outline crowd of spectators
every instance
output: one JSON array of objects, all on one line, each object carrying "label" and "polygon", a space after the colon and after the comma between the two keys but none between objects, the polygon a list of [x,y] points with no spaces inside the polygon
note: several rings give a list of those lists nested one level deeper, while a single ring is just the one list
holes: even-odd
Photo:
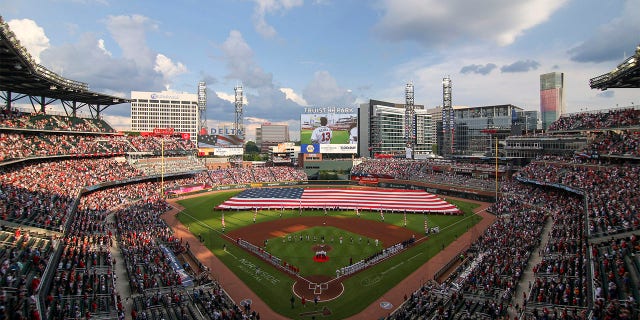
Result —
[{"label": "crowd of spectators", "polygon": [[[352,167],[351,174],[355,176],[375,176],[385,178],[393,178],[397,179],[419,181],[439,185],[463,186],[469,188],[485,190],[494,190],[496,186],[495,177],[495,166],[491,166],[486,164],[472,164],[457,162],[447,162],[439,160],[421,160],[395,159],[365,159],[360,163]],[[504,173],[506,167],[501,165],[498,169],[499,172]]]},{"label": "crowd of spectators", "polygon": [[[598,319],[614,318],[621,315],[626,319],[635,318],[638,314],[637,298],[638,294],[637,282],[640,262],[634,255],[640,248],[640,242],[635,234],[624,238],[613,238],[598,245],[589,246],[584,199],[580,194],[547,185],[558,180],[548,179],[556,174],[560,168],[536,164],[522,172],[529,172],[527,183],[516,180],[504,181],[501,186],[501,197],[489,210],[495,213],[499,219],[464,254],[464,261],[442,284],[428,283],[413,293],[403,306],[388,319],[418,319],[426,311],[444,314],[446,318],[466,318],[479,313],[492,318],[506,315],[507,305],[527,319],[586,319],[590,313]],[[533,267],[534,280],[528,284],[520,283],[519,276],[527,266],[530,253],[538,249],[542,260]],[[547,217],[551,218],[551,228],[546,245],[540,248],[541,230]],[[518,297],[512,297],[517,285],[524,286],[524,304],[520,306]],[[589,181],[584,175],[576,178],[594,189],[593,174]],[[591,264],[595,261],[593,282],[590,277]],[[566,166],[580,168],[585,165],[574,163]],[[533,184],[533,171],[540,180]],[[604,176],[602,180],[612,180],[613,176]],[[593,299],[593,310],[588,307]]]},{"label": "crowd of spectators", "polygon": [[13,110],[11,111],[4,109],[0,113],[0,128],[25,129],[29,129],[55,131],[68,131],[112,133],[116,131],[109,126],[105,121],[87,118],[74,117],[51,115],[40,113],[27,113]]},{"label": "crowd of spectators", "polygon": [[[122,154],[132,152],[159,152],[162,144],[162,138],[152,137],[100,134],[20,131],[0,131],[0,161],[14,160],[35,157],[106,155]],[[179,152],[191,152],[195,149],[191,141],[176,137],[169,137],[164,139],[164,149],[167,154]]]},{"label": "crowd of spectators", "polygon": [[539,161],[529,164],[515,176],[545,184],[553,184],[567,187],[582,191],[587,199],[590,236],[619,233],[625,231],[637,229],[640,225],[640,218],[638,214],[640,199],[640,166],[633,164],[623,164],[599,165],[572,163],[553,161]]},{"label": "crowd of spectators", "polygon": [[[187,286],[184,282],[196,277],[195,273],[189,273],[191,278],[186,278],[171,265],[168,255],[183,253],[189,245],[174,237],[170,229],[159,216],[171,207],[159,195],[160,182],[143,182],[117,186],[85,194],[81,197],[70,229],[61,242],[63,252],[58,262],[56,272],[45,302],[47,317],[52,319],[87,318],[93,317],[125,319],[123,304],[132,303],[131,319],[152,319],[158,317],[186,319],[195,318],[196,308],[208,308],[210,320],[216,314],[234,315],[228,319],[242,319],[247,315],[225,295],[217,283],[208,281],[202,286]],[[115,241],[119,245],[129,279],[116,279],[112,270],[116,262],[111,255],[111,247]],[[133,295],[131,300],[124,301],[116,289],[116,281],[128,281]]]},{"label": "crowd of spectators", "polygon": [[[583,317],[588,312],[589,302],[593,301],[591,313],[599,319],[620,316],[624,318],[635,318],[638,314],[637,304],[638,288],[631,279],[638,279],[639,266],[633,255],[637,244],[636,236],[632,235],[627,238],[612,238],[604,244],[589,246],[587,240],[627,231],[638,230],[637,219],[638,167],[632,164],[618,165],[592,165],[554,159],[554,161],[542,161],[531,163],[516,176],[540,185],[551,185],[556,188],[539,187],[544,193],[544,203],[558,207],[549,211],[552,215],[553,223],[547,246],[542,250],[542,261],[534,267],[535,280],[530,285],[527,314],[535,318],[548,317],[551,310],[572,310],[571,314]],[[520,194],[532,199],[540,199],[540,195],[519,186]],[[511,201],[518,196],[508,194]],[[593,268],[593,280],[588,276]],[[572,190],[577,193],[563,191],[563,189]],[[508,208],[514,207],[509,203]]]},{"label": "crowd of spectators", "polygon": [[[441,284],[428,283],[416,291],[400,310],[394,313],[389,319],[419,319],[417,310],[434,310],[445,318],[467,318],[473,315],[494,318],[507,317],[508,307],[514,305],[514,295],[530,257],[540,243],[542,229],[547,218],[548,198],[542,190],[513,181],[507,181],[502,186],[501,192],[504,196],[490,208],[498,216],[498,220],[476,241],[462,254],[463,258],[462,262],[450,276]],[[543,197],[529,196],[538,194]]]},{"label": "crowd of spectators", "polygon": [[18,223],[56,230],[63,226],[71,209],[71,204],[83,187],[96,185],[107,182],[112,182],[140,176],[142,174],[124,162],[117,161],[112,158],[100,158],[96,159],[72,159],[56,161],[46,161],[32,164],[28,163],[22,163],[11,166],[0,166],[0,210],[3,220],[13,221]]},{"label": "crowd of spectators", "polygon": [[566,192],[549,190],[548,194],[554,193],[558,196],[549,202],[557,208],[551,211],[553,224],[549,236],[547,245],[542,250],[542,261],[533,267],[535,279],[527,296],[530,307],[536,306],[540,309],[550,306],[575,307],[584,308],[588,306],[589,299],[588,294],[590,292],[588,278],[586,230],[584,220],[584,205],[581,197]]},{"label": "crowd of spectators", "polygon": [[562,117],[551,124],[547,130],[552,131],[585,130],[616,128],[631,127],[640,125],[640,109],[628,108],[624,109],[620,109],[610,110],[606,112],[584,112]]},{"label": "crowd of spectators", "polygon": [[45,269],[50,260],[50,256],[53,250],[51,240],[45,237],[20,228],[15,229],[3,228],[0,232],[0,281],[0,319],[38,319],[39,315],[36,303],[36,298]]},{"label": "crowd of spectators", "polygon": [[598,158],[603,155],[616,156],[640,157],[640,132],[632,130],[624,130],[622,131],[609,131],[594,133],[593,136],[593,140],[587,147],[587,148],[579,153],[580,156],[585,156],[589,158]]},{"label": "crowd of spectators", "polygon": [[[543,260],[533,267],[535,277],[527,297],[529,315],[537,319],[549,316],[550,310],[572,310],[570,314],[583,316],[588,312],[589,302],[593,300],[592,314],[600,320],[615,315],[622,315],[626,318],[637,317],[638,310],[635,302],[638,296],[637,286],[629,285],[632,277],[638,279],[638,265],[632,257],[637,243],[636,236],[632,235],[627,239],[613,238],[603,244],[588,245],[588,238],[597,239],[624,231],[637,230],[638,176],[638,167],[631,164],[617,165],[587,164],[555,158],[531,163],[515,176],[519,179],[541,185],[537,188],[544,191],[543,195],[522,187],[518,188],[520,196],[512,193],[507,196],[512,200],[518,197],[542,200],[550,210],[553,224],[546,247],[541,250]],[[591,280],[589,270],[594,270]],[[543,187],[549,184],[555,188]]]},{"label": "crowd of spectators", "polygon": [[625,319],[631,319],[638,314],[637,294],[639,289],[637,280],[640,276],[640,242],[637,235],[633,234],[625,237],[615,238],[593,245],[592,254],[595,266],[593,284],[594,282],[594,313],[599,319],[614,318],[618,316]]},{"label": "crowd of spectators", "polygon": [[231,174],[229,169],[216,169],[214,170],[210,170],[209,169],[208,174],[214,185],[229,185],[238,183],[236,181]]}]

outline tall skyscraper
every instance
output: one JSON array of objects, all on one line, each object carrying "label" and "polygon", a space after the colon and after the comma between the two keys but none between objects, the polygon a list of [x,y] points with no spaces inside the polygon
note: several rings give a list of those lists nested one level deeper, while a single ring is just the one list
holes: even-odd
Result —
[{"label": "tall skyscraper", "polygon": [[542,122],[542,128],[546,131],[550,124],[559,119],[561,115],[565,113],[564,86],[564,73],[553,72],[540,75],[540,106]]}]

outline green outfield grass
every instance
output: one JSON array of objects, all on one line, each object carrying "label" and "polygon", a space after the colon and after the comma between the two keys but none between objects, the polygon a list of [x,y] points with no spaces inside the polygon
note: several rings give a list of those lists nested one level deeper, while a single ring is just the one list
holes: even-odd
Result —
[{"label": "green outfield grass", "polygon": [[[338,130],[334,130],[333,129],[332,134],[331,144],[349,144],[349,133],[348,131]],[[301,144],[311,144],[311,134],[313,130],[301,130],[301,134],[300,138]]]},{"label": "green outfield grass", "polygon": [[[231,191],[212,194],[178,201],[186,209],[177,216],[193,234],[202,236],[207,247],[275,311],[289,318],[300,319],[299,313],[303,311],[298,301],[295,309],[291,309],[289,299],[294,280],[267,263],[248,253],[223,237],[221,231],[221,212],[211,209],[239,191]],[[428,215],[427,219],[430,227],[440,226],[441,233],[430,235],[429,241],[423,241],[396,256],[355,275],[344,281],[344,294],[333,301],[321,303],[320,307],[328,307],[333,315],[321,319],[341,319],[356,314],[376,300],[408,275],[427,262],[433,256],[479,221],[480,217],[472,213],[477,204],[459,201],[450,201],[463,211],[464,215],[458,216]],[[253,223],[253,211],[225,211],[226,230],[230,231]],[[419,234],[424,234],[424,215],[407,214],[407,227]],[[403,214],[386,214],[384,222],[400,226],[404,225]],[[257,217],[256,223],[279,219],[279,215],[260,212]],[[379,213],[362,211],[360,219],[374,219],[379,221]],[[354,217],[354,211],[333,211],[332,215],[339,216]],[[285,211],[282,218],[299,216],[298,210]],[[269,241],[269,246],[282,245],[282,238],[275,238]],[[303,215],[325,215],[321,209],[317,211],[303,211]],[[213,277],[217,277],[216,270],[212,270]],[[241,300],[245,297],[233,297],[237,300]],[[318,229],[325,233],[330,230]],[[334,232],[347,232],[342,229]],[[256,268],[260,269],[259,273],[255,272]],[[416,283],[416,290],[420,284]],[[311,310],[307,307],[304,311]]]}]

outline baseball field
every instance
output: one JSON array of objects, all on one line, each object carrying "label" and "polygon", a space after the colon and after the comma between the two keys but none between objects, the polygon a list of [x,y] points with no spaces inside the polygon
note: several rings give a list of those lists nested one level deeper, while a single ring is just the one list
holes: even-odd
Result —
[{"label": "baseball field", "polygon": [[[275,311],[283,316],[294,319],[342,319],[359,313],[436,254],[482,219],[471,212],[478,204],[460,201],[448,200],[463,211],[464,215],[436,215],[389,213],[381,214],[375,211],[303,210],[222,211],[212,209],[239,191],[215,193],[178,201],[184,209],[177,218],[197,237],[239,278],[257,295]],[[361,260],[366,261],[381,255],[382,250],[407,241],[411,243],[397,253],[348,276],[336,271]],[[440,232],[425,234],[425,223],[429,229],[437,227]],[[300,304],[303,297],[308,303],[303,309]],[[215,278],[216,270],[211,271]],[[422,282],[430,280],[425,277]]]}]

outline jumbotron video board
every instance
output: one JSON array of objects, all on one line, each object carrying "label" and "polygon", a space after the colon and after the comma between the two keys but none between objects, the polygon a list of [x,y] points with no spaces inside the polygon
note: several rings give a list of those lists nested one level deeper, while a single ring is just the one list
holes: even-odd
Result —
[{"label": "jumbotron video board", "polygon": [[354,107],[305,107],[303,113],[301,113],[301,130],[300,134],[301,146],[301,153],[323,154],[340,153],[352,154],[357,153],[358,137],[358,110]]}]

